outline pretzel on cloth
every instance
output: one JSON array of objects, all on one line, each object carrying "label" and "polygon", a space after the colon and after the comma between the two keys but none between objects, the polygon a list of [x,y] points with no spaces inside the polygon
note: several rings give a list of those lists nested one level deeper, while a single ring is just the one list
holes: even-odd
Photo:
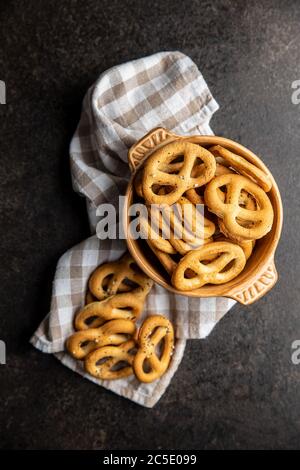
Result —
[{"label": "pretzel on cloth", "polygon": [[[214,156],[207,150],[199,145],[193,144],[183,140],[177,140],[177,141],[167,144],[155,151],[149,157],[146,161],[144,167],[142,183],[142,192],[145,199],[148,204],[157,204],[164,203],[171,205],[176,202],[183,193],[187,190],[194,187],[202,186],[213,178],[216,168],[216,164]],[[178,173],[168,173],[168,165],[183,155],[183,160]],[[199,177],[193,178],[191,174],[194,166],[198,164],[198,160],[204,163],[205,168]],[[158,185],[172,190],[166,194],[155,194],[153,186]]]},{"label": "pretzel on cloth", "polygon": [[122,319],[115,319],[117,320],[112,320],[106,323],[102,326],[98,328],[92,328],[85,330],[76,332],[67,339],[67,349],[74,358],[78,359],[82,359],[87,356],[90,352],[100,347],[108,345],[118,345],[128,340],[128,335],[133,336],[136,331],[135,323],[130,320]]},{"label": "pretzel on cloth", "polygon": [[134,340],[129,340],[117,346],[104,346],[90,353],[85,359],[85,368],[87,372],[98,379],[107,380],[112,380],[127,377],[133,374],[132,363],[133,365],[134,356],[131,352],[135,347],[136,345]]},{"label": "pretzel on cloth", "polygon": [[[85,302],[85,304],[88,304],[94,302],[99,300],[91,293],[89,289],[88,289],[86,293]],[[132,290],[132,286],[129,285],[122,282],[119,287],[118,290],[118,292],[122,293],[123,292],[127,292],[131,290]],[[108,280],[106,279],[104,279],[102,286],[104,289],[105,291],[108,284]]]},{"label": "pretzel on cloth", "polygon": [[[139,331],[138,338],[138,349],[133,362],[133,366],[136,377],[142,382],[148,383],[152,382],[162,376],[168,368],[174,348],[174,332],[172,324],[168,319],[161,315],[153,315],[146,318]],[[156,349],[163,340],[161,353],[158,357]]]},{"label": "pretzel on cloth", "polygon": [[98,300],[98,299],[94,297],[92,293],[88,290],[86,294],[85,300],[85,304],[87,305]]},{"label": "pretzel on cloth", "polygon": [[234,169],[241,174],[251,179],[259,185],[265,192],[269,192],[272,187],[272,182],[269,176],[263,171],[259,168],[253,164],[249,162],[243,157],[234,153],[227,149],[219,145],[216,145],[209,148],[209,151],[215,155],[221,157],[228,164]]},{"label": "pretzel on cloth", "polygon": [[[215,242],[202,246],[199,250],[195,250],[188,253],[180,260],[172,275],[172,283],[177,289],[185,291],[191,290],[199,288],[208,283],[217,284],[222,284],[229,281],[237,276],[243,269],[246,262],[245,255],[242,248],[236,244],[220,241],[222,242]],[[193,277],[190,277],[190,272],[194,273]],[[188,269],[189,277],[185,273]]]},{"label": "pretzel on cloth", "polygon": [[115,319],[129,319],[134,321],[139,317],[143,310],[145,299],[152,287],[153,281],[149,278],[145,276],[142,285],[132,291],[113,295],[101,301],[95,301],[87,304],[75,317],[75,328],[78,330],[85,330],[89,328],[97,328],[107,321]]},{"label": "pretzel on cloth", "polygon": [[[223,220],[223,227],[226,232],[225,235],[230,234],[230,238],[237,240],[242,239],[252,240],[261,238],[271,230],[274,215],[271,203],[265,192],[255,183],[243,176],[235,174],[228,174],[214,178],[207,186],[204,195],[208,209],[214,213]],[[254,198],[257,207],[256,210],[250,210],[239,206],[240,195],[242,191],[246,191]],[[226,187],[225,201],[222,200],[218,191],[222,186]],[[243,225],[239,222],[242,221]]]},{"label": "pretzel on cloth", "polygon": [[[121,292],[132,290],[138,286],[143,286],[145,282],[149,279],[137,266],[136,263],[130,255],[127,252],[120,260],[113,262],[106,263],[98,267],[92,274],[89,280],[89,290],[93,296],[100,300],[104,299],[111,295]],[[128,284],[125,284],[127,280]]]}]

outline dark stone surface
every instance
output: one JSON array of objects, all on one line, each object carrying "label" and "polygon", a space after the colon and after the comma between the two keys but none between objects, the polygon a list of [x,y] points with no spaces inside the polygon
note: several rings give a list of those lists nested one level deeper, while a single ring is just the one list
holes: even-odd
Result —
[{"label": "dark stone surface", "polygon": [[[118,449],[161,448],[300,448],[300,367],[291,363],[291,342],[300,337],[299,294],[299,251],[300,107],[291,103],[291,82],[300,78],[300,1],[162,1],[43,1],[1,1],[0,38],[0,78],[7,84],[7,106],[0,105],[1,162],[0,179],[1,263],[0,268],[1,296],[0,337],[7,343],[7,366],[0,366],[0,448]],[[82,98],[88,86],[108,67],[126,60],[168,49],[179,49],[191,56],[201,70],[221,108],[211,122],[215,133],[234,138],[261,155],[272,170],[281,189],[285,210],[285,225],[276,260],[281,279],[271,293],[248,309],[238,305],[221,321],[207,340],[189,342],[180,368],[167,392],[154,410],[143,409],[90,383],[61,365],[55,358],[36,351],[28,343],[29,337],[48,311],[52,279],[57,259],[67,249],[89,235],[84,202],[72,191],[68,166],[68,145],[79,117]]]}]

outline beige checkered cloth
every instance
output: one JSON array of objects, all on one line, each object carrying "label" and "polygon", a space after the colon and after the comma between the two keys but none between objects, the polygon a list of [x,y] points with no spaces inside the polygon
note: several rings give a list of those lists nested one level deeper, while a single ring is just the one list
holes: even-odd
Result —
[{"label": "beige checkered cloth", "polygon": [[[118,196],[124,192],[130,174],[127,162],[127,151],[130,146],[154,127],[162,126],[181,134],[213,134],[208,122],[218,107],[197,67],[190,58],[179,52],[163,52],[114,67],[102,74],[99,79],[88,91],[84,100],[81,118],[70,147],[72,177],[74,189],[86,198],[92,234],[97,224],[96,209],[99,204],[112,202],[118,207]],[[169,317],[176,327],[176,345],[170,368],[161,379],[151,384],[141,384],[133,377],[112,381],[98,380],[85,373],[81,362],[75,360],[65,353],[65,340],[73,331],[74,314],[83,306],[87,283],[90,274],[99,264],[117,259],[126,251],[125,240],[100,240],[94,235],[64,254],[59,261],[55,275],[50,312],[31,339],[32,344],[43,352],[54,353],[62,363],[96,383],[143,406],[152,407],[162,396],[181,361],[184,352],[186,340],[190,338],[205,338],[235,302],[224,298],[197,299],[171,294],[158,285],[154,285],[145,305],[144,316],[153,313],[160,313]]]}]

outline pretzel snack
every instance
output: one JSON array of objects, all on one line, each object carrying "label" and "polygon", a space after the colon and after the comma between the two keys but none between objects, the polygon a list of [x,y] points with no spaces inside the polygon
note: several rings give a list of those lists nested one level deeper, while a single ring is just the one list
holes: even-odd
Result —
[{"label": "pretzel snack", "polygon": [[130,293],[123,293],[112,296],[107,299],[90,303],[84,307],[75,317],[75,326],[76,330],[86,330],[90,328],[97,328],[107,321],[115,319],[128,319],[134,321],[139,317],[142,312],[146,295],[146,294],[141,291],[134,294]]},{"label": "pretzel snack", "polygon": [[243,157],[235,154],[229,150],[219,145],[216,145],[209,148],[209,151],[215,155],[221,157],[228,164],[234,169],[242,175],[250,178],[260,186],[266,192],[270,191],[272,187],[272,182],[269,176],[263,171],[259,168],[253,164],[249,162]]},{"label": "pretzel snack", "polygon": [[157,213],[160,211],[155,210],[151,210],[151,216],[149,211],[149,217],[145,218],[142,214],[139,219],[140,225],[140,230],[143,236],[147,240],[151,240],[152,245],[158,250],[164,252],[164,253],[175,254],[176,252],[175,248],[172,245],[169,240],[163,237],[164,221],[161,213]]},{"label": "pretzel snack", "polygon": [[[86,371],[93,376],[99,379],[106,380],[113,380],[127,377],[133,374],[133,370],[132,366],[134,358],[134,355],[129,352],[134,349],[136,345],[134,340],[130,340],[117,346],[104,346],[90,353],[85,359],[85,363],[84,363]],[[97,364],[101,361],[101,364]]]},{"label": "pretzel snack", "polygon": [[[188,253],[180,260],[172,275],[172,283],[178,290],[186,291],[196,289],[201,287],[208,283],[217,284],[222,284],[229,281],[238,275],[244,268],[246,261],[244,252],[242,248],[235,244],[227,242],[219,241],[202,246],[199,250],[195,250]],[[189,277],[191,272],[194,273],[193,277]],[[186,273],[187,269],[189,273],[187,277]]]},{"label": "pretzel snack", "polygon": [[[204,199],[202,194],[200,194],[200,191],[203,190],[203,186],[199,188],[194,188],[187,190],[185,194],[188,200],[194,204],[196,205],[199,204],[204,204]],[[215,176],[220,176],[224,174],[233,173],[233,171],[229,168],[220,163],[219,164],[216,158],[216,169]],[[199,173],[204,170],[203,169],[203,164],[195,168],[195,170],[192,175],[197,176],[199,171]]]},{"label": "pretzel snack", "polygon": [[[177,140],[159,148],[146,160],[144,167],[142,183],[142,192],[145,199],[148,204],[157,204],[164,203],[171,205],[177,201],[182,194],[190,188],[202,186],[213,178],[216,168],[215,158],[209,151],[202,147],[182,140]],[[179,157],[184,157],[178,173],[179,174],[168,173],[168,165]],[[192,177],[192,171],[198,160],[204,163],[204,168],[200,175],[196,177]],[[171,191],[166,194],[156,194],[153,189],[154,185],[159,185],[163,187],[171,188]]]},{"label": "pretzel snack", "polygon": [[[214,213],[223,220],[225,235],[230,235],[230,238],[237,240],[249,240],[261,238],[271,230],[274,215],[272,205],[265,191],[252,181],[243,176],[235,174],[226,174],[215,178],[206,186],[204,197],[209,210]],[[239,202],[242,190],[248,193],[255,199],[257,210],[251,210],[241,207]],[[226,187],[225,201],[222,200],[218,191],[222,187]]]},{"label": "pretzel snack", "polygon": [[143,286],[148,277],[137,267],[136,263],[130,255],[127,252],[120,260],[113,262],[106,263],[98,267],[92,274],[89,280],[89,291],[97,300],[102,300],[119,292],[124,292],[132,290],[138,286]]},{"label": "pretzel snack", "polygon": [[108,322],[98,328],[92,328],[76,332],[67,339],[67,349],[72,356],[77,359],[82,359],[87,356],[90,352],[100,347],[108,345],[118,345],[128,340],[128,336],[134,336],[136,329],[135,325],[131,320],[123,319],[116,319]]},{"label": "pretzel snack", "polygon": [[[136,377],[142,382],[148,383],[152,382],[162,376],[166,371],[169,365],[173,351],[174,345],[174,332],[172,324],[169,320],[161,315],[153,315],[146,318],[139,331],[138,338],[138,349],[133,362],[133,366]],[[159,357],[156,349],[163,340],[162,350]]]}]

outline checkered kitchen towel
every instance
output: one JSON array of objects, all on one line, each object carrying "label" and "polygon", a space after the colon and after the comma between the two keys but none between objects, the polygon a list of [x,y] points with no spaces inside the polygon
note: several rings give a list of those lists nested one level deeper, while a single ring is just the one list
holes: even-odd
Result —
[{"label": "checkered kitchen towel", "polygon": [[145,306],[144,317],[151,313],[160,313],[169,317],[174,324],[176,331],[176,345],[170,368],[162,378],[151,384],[141,384],[133,377],[112,381],[98,380],[85,373],[81,363],[65,353],[65,340],[73,331],[74,314],[83,306],[88,279],[91,273],[99,264],[117,259],[127,250],[124,240],[99,240],[95,234],[96,222],[96,208],[101,204],[109,202],[118,206],[118,196],[124,192],[130,173],[127,161],[127,152],[129,147],[154,127],[161,126],[180,134],[213,134],[208,122],[218,107],[197,67],[190,58],[179,52],[163,52],[117,66],[103,73],[98,80],[88,91],[84,99],[81,118],[70,147],[72,177],[74,189],[85,197],[93,236],[71,249],[59,259],[54,281],[50,312],[31,339],[32,344],[43,352],[54,353],[65,365],[98,384],[143,406],[152,407],[164,393],[183,356],[186,340],[190,338],[205,338],[235,302],[225,298],[198,299],[172,294],[156,284],[149,295]]}]

